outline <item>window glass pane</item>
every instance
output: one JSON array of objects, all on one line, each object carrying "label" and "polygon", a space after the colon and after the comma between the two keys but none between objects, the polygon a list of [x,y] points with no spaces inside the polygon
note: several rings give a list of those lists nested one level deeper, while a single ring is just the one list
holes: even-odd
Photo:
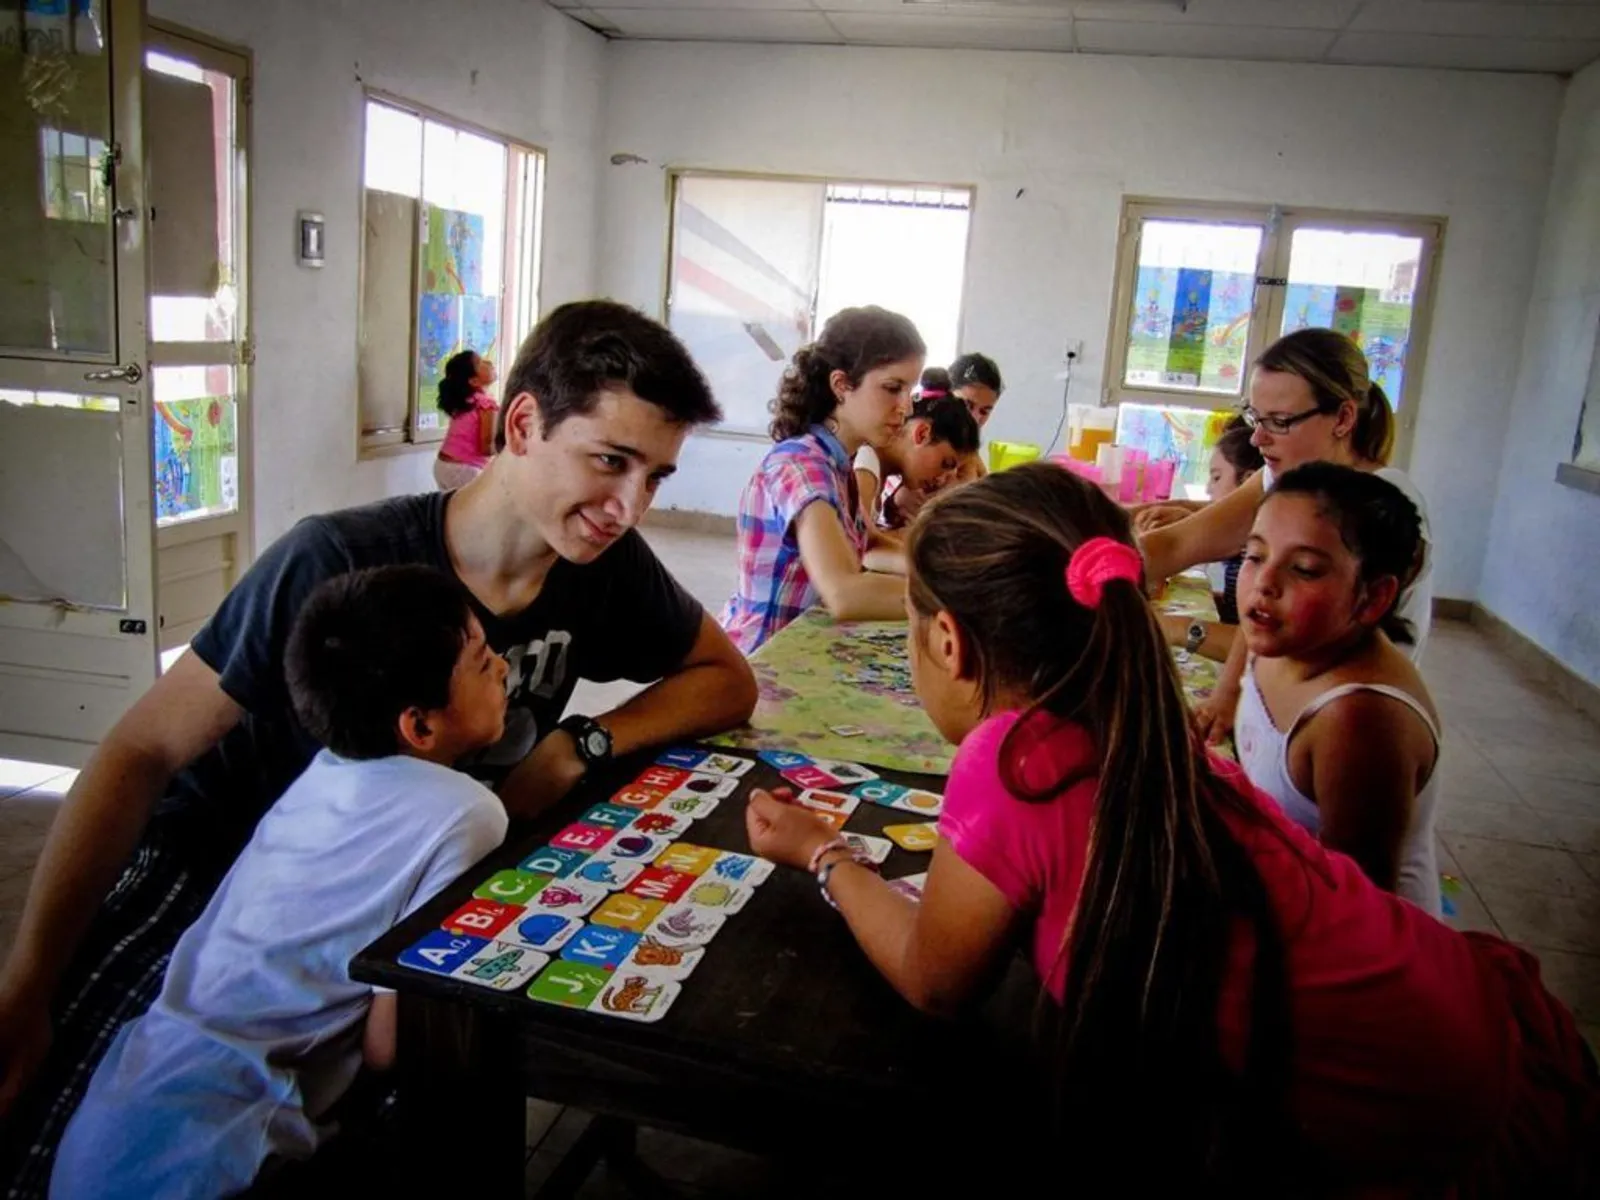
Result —
[{"label": "window glass pane", "polygon": [[1234,410],[1212,410],[1183,406],[1157,406],[1123,402],[1117,409],[1116,444],[1146,451],[1151,460],[1174,459],[1178,462],[1172,493],[1173,498],[1205,500],[1210,454],[1224,426],[1236,415]]},{"label": "window glass pane", "polygon": [[156,419],[153,423],[153,463],[158,526],[236,511],[238,503],[238,470],[234,368],[225,366],[155,367],[151,376]]},{"label": "window glass pane", "polygon": [[417,197],[421,194],[422,170],[422,120],[413,114],[370,100],[365,111],[367,116],[364,167],[364,184],[368,188]]},{"label": "window glass pane", "polygon": [[1259,226],[1189,221],[1148,219],[1142,222],[1137,270],[1132,296],[1123,382],[1127,387],[1148,387],[1237,397],[1241,392],[1263,228]]},{"label": "window glass pane", "polygon": [[829,184],[824,216],[822,261],[817,306],[817,328],[842,308],[873,303],[910,317],[927,344],[927,364],[948,365],[958,353],[959,325],[970,212],[967,192]]},{"label": "window glass pane", "polygon": [[1372,379],[1380,384],[1398,411],[1404,401],[1405,370],[1414,313],[1415,292],[1423,244],[1421,237],[1330,229],[1298,228],[1293,232],[1282,333],[1310,326],[1332,328],[1352,338],[1366,354]]}]

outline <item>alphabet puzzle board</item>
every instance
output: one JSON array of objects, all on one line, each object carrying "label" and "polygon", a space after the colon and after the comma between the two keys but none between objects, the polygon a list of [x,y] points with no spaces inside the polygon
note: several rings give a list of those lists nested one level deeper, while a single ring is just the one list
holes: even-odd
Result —
[{"label": "alphabet puzzle board", "polygon": [[[401,966],[504,992],[520,992],[530,1000],[627,1020],[655,1022],[667,1014],[718,932],[750,903],[775,866],[753,855],[700,845],[688,839],[694,824],[748,789],[744,777],[756,766],[751,758],[694,748],[669,751],[606,802],[594,805],[514,867],[493,872],[435,929],[397,955]],[[884,828],[885,837],[846,832],[854,849],[881,864],[894,844],[911,851],[932,850],[942,796],[889,782],[859,764],[764,750],[758,755],[794,788],[798,802],[839,830],[864,801],[924,819]],[[918,899],[923,874],[895,881],[897,888]]]}]

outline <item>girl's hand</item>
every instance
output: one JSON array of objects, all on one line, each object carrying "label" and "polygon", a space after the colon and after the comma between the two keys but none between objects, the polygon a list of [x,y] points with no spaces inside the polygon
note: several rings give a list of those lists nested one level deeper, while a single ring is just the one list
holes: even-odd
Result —
[{"label": "girl's hand", "polygon": [[746,812],[747,831],[752,851],[759,856],[781,864],[805,870],[817,848],[831,840],[835,834],[833,828],[804,808],[780,797],[793,794],[781,789],[777,796],[757,788],[750,795]]},{"label": "girl's hand", "polygon": [[1225,685],[1221,685],[1195,709],[1193,716],[1196,730],[1208,745],[1219,745],[1232,733],[1240,692],[1238,687],[1229,688]]},{"label": "girl's hand", "polygon": [[1140,507],[1133,515],[1134,526],[1137,533],[1146,533],[1180,521],[1191,515],[1189,510],[1180,506],[1157,503]]}]

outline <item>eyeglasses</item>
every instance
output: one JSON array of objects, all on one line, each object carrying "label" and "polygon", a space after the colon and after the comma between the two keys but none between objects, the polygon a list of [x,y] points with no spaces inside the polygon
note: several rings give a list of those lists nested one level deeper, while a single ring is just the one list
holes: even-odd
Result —
[{"label": "eyeglasses", "polygon": [[1308,420],[1321,415],[1327,415],[1321,408],[1290,416],[1266,415],[1259,413],[1251,407],[1246,407],[1240,410],[1240,417],[1250,429],[1263,428],[1275,435],[1287,434],[1296,426]]}]

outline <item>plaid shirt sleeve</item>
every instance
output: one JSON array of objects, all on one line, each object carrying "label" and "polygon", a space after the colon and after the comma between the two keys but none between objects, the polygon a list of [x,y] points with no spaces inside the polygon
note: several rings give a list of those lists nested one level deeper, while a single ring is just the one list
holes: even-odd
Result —
[{"label": "plaid shirt sleeve", "polygon": [[827,461],[811,455],[785,455],[772,457],[764,467],[769,501],[779,522],[786,531],[809,504],[821,500],[839,509],[840,500],[836,483],[828,469]]}]

